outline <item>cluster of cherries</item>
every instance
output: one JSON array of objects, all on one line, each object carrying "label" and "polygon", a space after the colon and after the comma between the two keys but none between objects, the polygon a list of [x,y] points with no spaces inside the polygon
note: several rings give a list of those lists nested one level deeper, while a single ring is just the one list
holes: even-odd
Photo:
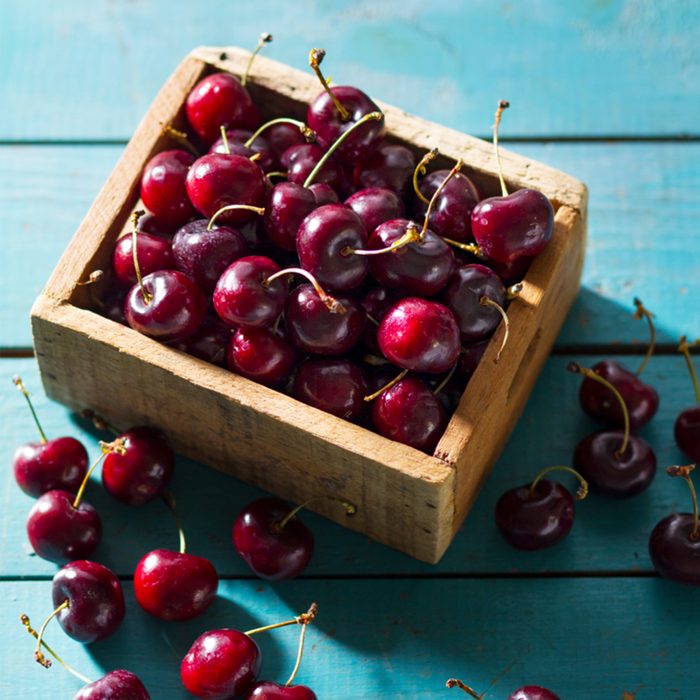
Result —
[{"label": "cluster of cherries", "polygon": [[[635,496],[648,488],[657,472],[657,460],[653,449],[644,439],[633,433],[648,423],[658,411],[659,397],[655,389],[640,378],[654,351],[655,339],[653,315],[635,298],[635,319],[647,319],[651,337],[646,355],[636,373],[614,360],[602,360],[589,369],[572,362],[566,369],[584,377],[579,393],[580,404],[586,414],[610,426],[583,438],[574,449],[573,467],[555,466],[546,468],[529,484],[508,490],[498,500],[495,510],[496,523],[504,538],[514,547],[525,550],[537,550],[556,544],[566,537],[572,528],[575,515],[575,497],[562,484],[542,477],[550,471],[561,470],[575,474],[580,483],[576,498],[585,498],[589,487],[604,497],[623,498]],[[695,465],[667,467],[667,475],[684,478],[691,492],[693,513],[674,513],[661,520],[655,527],[649,539],[649,550],[652,563],[660,574],[671,579],[700,586],[700,528],[697,498],[691,475]],[[677,446],[694,461],[700,461],[700,389],[690,353],[691,344],[682,336],[678,349],[686,359],[693,383],[698,405],[683,411],[677,418],[674,429]]]},{"label": "cluster of cherries", "polygon": [[[260,126],[261,114],[242,80],[224,72],[202,78],[186,99],[186,117],[193,137],[168,126],[164,129],[182,147],[157,153],[145,166],[141,181],[141,200],[148,213],[134,212],[132,232],[118,239],[114,249],[110,289],[94,297],[102,313],[144,334],[332,414],[374,428],[379,434],[431,453],[491,337],[504,319],[503,344],[508,334],[506,308],[533,257],[543,250],[552,236],[554,211],[544,194],[527,188],[510,194],[500,174],[502,195],[484,199],[471,179],[461,172],[462,164],[428,173],[426,166],[438,153],[433,150],[417,164],[411,149],[385,139],[384,114],[366,94],[354,86],[329,86],[319,67],[326,52],[314,48],[309,60],[324,89],[308,106],[306,122],[277,117]],[[498,124],[507,102],[498,104],[493,144],[498,167]]]},{"label": "cluster of cherries", "polygon": [[[85,645],[106,638],[118,629],[126,613],[122,588],[117,576],[104,565],[88,559],[101,540],[102,526],[99,514],[83,497],[90,476],[101,462],[103,487],[114,499],[134,507],[162,498],[174,514],[180,540],[179,550],[157,549],[145,554],[136,565],[133,584],[136,600],[143,610],[165,621],[189,620],[203,613],[216,597],[219,577],[210,560],[187,552],[186,542],[171,493],[166,490],[174,471],[174,454],[164,434],[144,425],[120,433],[91,411],[83,412],[101,430],[112,430],[117,436],[110,442],[100,442],[101,455],[89,468],[86,447],[73,437],[47,438],[21,379],[15,378],[15,383],[26,399],[40,434],[40,441],[23,445],[16,450],[12,464],[17,483],[25,493],[37,499],[27,518],[27,535],[37,556],[64,565],[53,577],[52,592],[54,610],[37,633],[24,614],[21,621],[37,640],[35,659],[48,668],[51,663],[41,648],[87,684],[75,697],[81,700],[142,700],[149,697],[140,680],[131,672],[116,669],[93,683],[66,664],[42,639],[47,625],[55,617],[69,636]],[[265,680],[254,684],[260,669],[260,652],[249,637],[265,628],[244,633],[227,629],[209,631],[196,640],[181,666],[182,684],[196,696],[208,700],[222,700],[239,696],[259,700],[316,700],[313,692],[304,686],[292,685],[300,661],[304,629],[315,613],[315,605],[308,613],[283,624],[302,623],[299,658],[295,670],[285,687]],[[259,576],[273,580],[295,577],[308,565],[314,550],[314,534],[296,517],[302,506],[292,508],[277,498],[255,500],[241,512],[233,527],[233,547]],[[349,516],[356,512],[355,505],[342,501]]]}]

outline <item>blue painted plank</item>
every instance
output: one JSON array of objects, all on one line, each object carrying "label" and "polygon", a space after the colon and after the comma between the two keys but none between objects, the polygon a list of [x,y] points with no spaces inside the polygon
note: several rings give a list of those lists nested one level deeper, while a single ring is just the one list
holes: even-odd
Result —
[{"label": "blue painted plank", "polygon": [[[493,523],[493,508],[500,494],[506,489],[530,481],[539,469],[552,464],[569,464],[575,443],[595,427],[577,407],[578,379],[563,370],[570,357],[555,357],[548,362],[522,418],[486,486],[448,553],[437,567],[420,563],[309,513],[302,516],[317,537],[316,554],[306,574],[315,577],[333,575],[381,575],[488,574],[568,572],[652,572],[647,553],[647,538],[655,523],[670,512],[691,507],[684,486],[660,473],[648,492],[628,501],[612,501],[593,496],[578,505],[577,522],[569,538],[558,547],[539,553],[516,552],[503,542]],[[239,510],[262,492],[190,461],[179,460],[173,486],[186,528],[190,551],[209,556],[223,576],[251,575],[232,548],[230,536],[232,524]],[[98,478],[88,489],[86,497],[102,514],[106,538],[94,557],[124,575],[131,575],[140,557],[152,548],[177,546],[173,522],[159,501],[135,510],[112,501],[101,488]],[[9,380],[14,372],[21,371],[35,398],[48,435],[76,434],[90,446],[90,454],[97,455],[94,435],[77,428],[66,409],[43,398],[33,360],[0,360],[0,424],[6,427],[0,439],[0,463],[9,464],[14,447],[36,437],[32,419]],[[20,492],[8,468],[0,485],[0,552],[0,577],[51,576],[57,567],[31,554],[23,523],[33,501]],[[681,358],[654,358],[648,370],[648,378],[658,389],[663,400],[660,413],[643,433],[656,450],[661,467],[683,459],[673,444],[672,427],[676,414],[692,402],[692,389]],[[634,367],[639,358],[620,358]],[[596,358],[577,357],[579,361],[593,363]]]},{"label": "blue painted plank", "polygon": [[188,51],[199,44],[252,46],[261,30],[273,32],[277,40],[265,52],[296,67],[305,68],[309,49],[320,44],[329,49],[328,70],[339,83],[354,81],[366,91],[417,114],[475,134],[488,134],[496,100],[508,97],[514,106],[504,131],[511,136],[648,135],[698,134],[699,94],[698,89],[700,7],[691,0],[678,0],[668,6],[625,0],[577,3],[536,0],[526,3],[495,3],[489,0],[435,3],[400,0],[346,4],[337,2],[177,3],[155,0],[134,3],[105,0],[74,0],[69,3],[36,0],[0,4],[0,105],[0,139],[127,139],[162,83]]},{"label": "blue painted plank", "polygon": [[[694,300],[700,297],[700,250],[693,243],[700,219],[700,144],[527,144],[516,146],[522,153],[568,171],[590,185],[589,240],[582,292],[559,339],[560,345],[638,343],[646,341],[645,325],[631,320],[632,298],[638,294],[657,313],[661,340],[673,343],[681,332],[700,337],[700,316],[692,313]],[[5,255],[0,256],[0,347],[27,347],[31,345],[28,316],[32,301],[40,291],[65,246],[120,153],[121,147],[62,146],[58,147],[0,147],[0,209],[3,213]]]},{"label": "blue painted plank", "polygon": [[[127,615],[124,625],[111,639],[83,648],[66,638],[58,628],[49,629],[47,639],[76,667],[93,679],[116,667],[127,667],[140,675],[155,698],[189,698],[179,682],[179,663],[194,638],[204,630],[225,626],[244,629],[285,619],[306,609],[311,600],[318,601],[320,613],[308,634],[308,644],[298,681],[312,687],[320,699],[396,700],[410,698],[442,700],[467,696],[444,688],[446,678],[459,675],[491,700],[501,699],[526,682],[545,685],[567,700],[583,699],[690,700],[697,697],[697,674],[692,667],[692,653],[700,629],[696,591],[658,579],[596,579],[400,580],[306,581],[275,588],[253,582],[225,581],[220,588],[220,597],[202,619],[169,625],[151,618],[137,608],[126,581]],[[81,685],[56,665],[47,671],[33,662],[31,640],[18,623],[19,612],[28,612],[35,623],[50,612],[49,582],[6,582],[0,584],[0,621],[6,641],[0,695],[21,700],[46,696],[70,698]],[[284,683],[294,662],[297,632],[284,628],[259,639],[263,655],[263,676]]]}]

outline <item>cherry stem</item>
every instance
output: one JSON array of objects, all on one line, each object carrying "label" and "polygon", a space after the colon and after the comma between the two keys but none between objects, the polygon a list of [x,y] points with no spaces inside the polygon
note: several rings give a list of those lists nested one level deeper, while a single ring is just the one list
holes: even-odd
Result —
[{"label": "cherry stem", "polygon": [[456,362],[443,379],[433,391],[433,395],[438,395],[442,391],[452,378],[458,366],[459,362]]},{"label": "cherry stem", "polygon": [[96,413],[91,409],[83,409],[80,413],[81,418],[91,421],[94,427],[100,430],[114,433],[115,436],[121,435],[121,431],[111,424],[102,416]]},{"label": "cherry stem", "polygon": [[267,287],[276,279],[289,274],[298,274],[304,277],[311,283],[321,300],[326,306],[331,313],[345,313],[346,309],[336,298],[326,292],[311,273],[302,268],[291,267],[279,271],[266,278],[262,284]]},{"label": "cherry stem", "polygon": [[102,441],[98,443],[101,450],[101,454],[98,459],[94,462],[88,470],[82,482],[73,502],[72,506],[75,510],[79,507],[87,484],[92,473],[107,455],[111,453],[116,453],[122,455],[126,454],[126,449],[123,438],[118,438],[110,443]]},{"label": "cherry stem", "polygon": [[383,118],[383,114],[377,111],[368,113],[349,127],[328,149],[320,159],[306,179],[302,186],[307,189],[314,181],[320,171],[333,154],[350,136],[354,131],[369,121],[380,120]]},{"label": "cherry stem", "polygon": [[174,518],[179,535],[179,553],[184,555],[186,552],[186,541],[181,519],[177,510],[175,498],[170,491],[165,491],[162,496],[162,499],[170,511]]},{"label": "cherry stem", "polygon": [[100,281],[104,276],[104,272],[100,269],[96,269],[90,273],[86,280],[82,280],[77,282],[77,286],[89,286],[94,284]]},{"label": "cherry stem", "polygon": [[[91,680],[74,669],[66,662],[41,638],[38,643],[61,665],[70,673],[86,684],[91,684]],[[39,641],[39,634],[31,625],[30,618],[24,613],[20,615],[20,621],[26,629],[28,633]],[[46,659],[40,651],[38,657],[35,651],[35,659],[42,665],[47,668],[51,665],[50,660]]]},{"label": "cherry stem", "polygon": [[268,179],[273,177],[277,177],[285,179],[288,179],[288,172],[280,171],[272,171],[265,173],[265,175]]},{"label": "cherry stem", "polygon": [[297,127],[308,143],[315,141],[316,136],[315,132],[302,121],[286,117],[281,117],[270,120],[262,125],[250,136],[248,140],[244,143],[245,147],[250,148],[257,138],[265,131],[272,126],[279,124],[289,124]]},{"label": "cherry stem", "polygon": [[567,366],[568,371],[579,374],[600,384],[608,389],[615,397],[619,403],[623,414],[624,426],[624,431],[622,443],[619,449],[614,453],[614,457],[619,461],[625,453],[628,447],[630,432],[630,423],[629,412],[624,399],[616,387],[610,382],[602,377],[595,371],[589,368],[581,367],[577,362],[570,362]]},{"label": "cherry stem", "polygon": [[644,358],[640,366],[636,372],[636,376],[640,376],[646,367],[654,352],[656,340],[656,330],[653,322],[654,314],[644,307],[643,303],[639,298],[635,298],[634,303],[636,307],[633,317],[636,320],[646,319],[649,328],[650,338],[648,348]]},{"label": "cherry stem", "polygon": [[252,66],[255,58],[265,44],[272,42],[273,38],[272,34],[263,31],[260,35],[256,46],[251,53],[244,73],[241,79],[241,84],[244,88],[247,84],[247,83]]},{"label": "cherry stem", "polygon": [[225,125],[220,125],[220,131],[223,148],[226,155],[231,155],[230,145],[228,141],[228,138]]},{"label": "cherry stem", "polygon": [[419,200],[425,204],[429,204],[429,199],[421,192],[418,182],[418,176],[425,176],[427,172],[427,165],[437,156],[439,152],[437,148],[435,148],[425,154],[417,165],[413,172],[412,182],[414,191]]},{"label": "cherry stem", "polygon": [[132,213],[131,217],[133,226],[132,235],[132,253],[135,272],[144,300],[147,305],[151,303],[152,299],[152,296],[144,287],[139,264],[137,251],[138,229],[138,223],[140,218],[145,214],[145,210],[137,210]]},{"label": "cherry stem", "polygon": [[211,231],[217,218],[224,212],[238,210],[245,210],[253,212],[261,216],[265,214],[265,210],[263,207],[259,207],[243,204],[232,204],[223,207],[214,213],[210,219],[206,230]]},{"label": "cherry stem", "polygon": [[289,687],[294,680],[299,670],[303,654],[305,637],[308,623],[303,623],[301,627],[298,650],[295,665],[289,678],[285,684],[285,687]]},{"label": "cherry stem", "polygon": [[42,444],[46,444],[48,440],[39,420],[30,397],[29,393],[26,389],[20,376],[15,376],[12,381],[23,396],[24,396],[26,400],[36,425],[40,435]]},{"label": "cherry stem", "polygon": [[548,467],[539,472],[531,484],[529,490],[529,496],[533,497],[535,493],[536,487],[540,480],[548,473],[555,471],[565,471],[571,473],[579,480],[580,484],[576,492],[576,500],[583,500],[588,494],[588,482],[583,478],[579,472],[572,468],[567,466],[556,465]]},{"label": "cherry stem", "polygon": [[496,364],[499,361],[503,351],[506,346],[509,336],[509,320],[506,311],[499,304],[488,297],[482,296],[479,301],[480,305],[493,308],[501,315],[504,325],[504,335],[499,349],[496,356],[495,360]]},{"label": "cherry stem", "polygon": [[391,388],[405,377],[409,370],[405,369],[398,374],[398,375],[385,385],[377,391],[370,395],[364,397],[364,402],[371,402],[383,393]]},{"label": "cherry stem", "polygon": [[307,507],[311,503],[322,500],[330,500],[339,503],[345,508],[346,514],[349,518],[353,516],[357,513],[357,506],[347,500],[332,496],[324,495],[309,499],[292,509],[280,522],[276,524],[275,529],[278,532],[284,529],[289,522],[303,509]]},{"label": "cherry stem", "polygon": [[676,477],[681,476],[686,482],[690,490],[693,506],[693,517],[694,525],[689,537],[694,542],[700,540],[700,520],[698,506],[698,501],[697,494],[690,474],[694,471],[696,465],[694,464],[683,466],[671,466],[666,469],[668,476]]},{"label": "cherry stem", "polygon": [[296,624],[303,625],[310,624],[314,619],[318,611],[318,606],[314,601],[310,606],[307,612],[300,615],[290,620],[252,629],[244,632],[245,635],[250,636],[260,633],[288,626]]},{"label": "cherry stem", "polygon": [[174,128],[171,124],[161,123],[161,127],[162,133],[186,148],[190,153],[196,157],[199,157],[199,152],[190,140],[186,132]]},{"label": "cherry stem", "polygon": [[511,301],[519,297],[522,292],[523,288],[523,282],[519,282],[512,285],[506,289],[506,299]]},{"label": "cherry stem", "polygon": [[497,169],[503,197],[508,196],[508,192],[503,175],[498,144],[498,135],[502,112],[510,106],[508,101],[500,100],[495,115],[495,121],[493,127],[493,144],[495,157],[497,165]]},{"label": "cherry stem", "polygon": [[451,179],[460,171],[463,166],[463,162],[461,157],[440,184],[429,201],[425,216],[422,229],[420,234],[421,240],[423,240],[425,233],[428,228],[429,220],[433,208],[440,194]]},{"label": "cherry stem", "polygon": [[482,257],[480,247],[475,243],[465,243],[454,240],[443,236],[443,240],[447,243],[459,249],[472,254],[478,257]]},{"label": "cherry stem", "polygon": [[450,689],[456,687],[462,690],[476,700],[483,700],[484,694],[479,694],[472,688],[463,683],[461,680],[455,678],[446,680],[446,687]]},{"label": "cherry stem", "polygon": [[421,235],[414,222],[409,222],[405,233],[390,245],[383,248],[370,250],[364,249],[356,249],[349,247],[344,248],[340,251],[341,255],[348,255],[352,254],[368,256],[379,255],[396,251],[412,243],[420,242],[422,240]]},{"label": "cherry stem", "polygon": [[[697,402],[700,404],[700,387],[698,383],[698,378],[695,370],[690,352],[691,345],[685,336],[681,336],[678,349],[684,356],[687,364],[692,381]],[[699,344],[697,340],[694,344],[695,345]]]},{"label": "cherry stem", "polygon": [[43,635],[44,635],[48,625],[58,614],[69,607],[69,601],[67,598],[63,603],[56,608],[44,621],[40,629],[36,638],[37,642],[34,654],[35,659],[38,663],[46,668],[50,668],[52,662],[45,657],[41,650]]},{"label": "cherry stem", "polygon": [[345,107],[339,101],[332,91],[327,80],[323,75],[321,70],[320,65],[325,57],[326,53],[325,49],[314,48],[310,51],[309,58],[309,65],[321,83],[324,89],[329,96],[339,114],[341,120],[345,122],[349,120],[351,115]]}]

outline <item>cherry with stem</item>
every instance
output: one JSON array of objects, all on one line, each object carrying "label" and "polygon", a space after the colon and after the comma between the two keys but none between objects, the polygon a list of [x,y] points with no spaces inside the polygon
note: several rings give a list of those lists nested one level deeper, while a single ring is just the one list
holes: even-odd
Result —
[{"label": "cherry with stem", "polygon": [[681,450],[694,461],[700,462],[700,387],[691,354],[691,348],[700,347],[700,340],[690,343],[685,336],[681,336],[678,349],[683,355],[691,377],[697,405],[683,410],[678,416],[674,425],[674,434],[676,443]]},{"label": "cherry with stem", "polygon": [[[551,691],[540,686],[525,686],[514,691],[508,696],[507,700],[560,700],[558,696]],[[483,700],[485,693],[480,694],[460,680],[455,678],[446,680],[446,688],[458,688],[476,700]]]}]

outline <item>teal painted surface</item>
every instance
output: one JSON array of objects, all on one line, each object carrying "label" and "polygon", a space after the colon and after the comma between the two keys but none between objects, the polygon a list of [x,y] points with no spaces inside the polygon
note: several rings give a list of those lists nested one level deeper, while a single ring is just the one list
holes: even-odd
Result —
[{"label": "teal painted surface", "polygon": [[514,106],[504,130],[508,135],[543,136],[697,134],[700,97],[698,89],[700,9],[694,0],[674,0],[671,11],[662,4],[637,0],[615,0],[499,2],[479,0],[427,3],[423,0],[363,0],[353,3],[325,0],[250,2],[194,2],[87,0],[6,2],[0,27],[0,64],[5,68],[0,83],[0,139],[128,138],[166,77],[190,49],[200,44],[253,46],[260,31],[271,31],[276,38],[267,55],[304,69],[310,47],[320,45],[329,49],[328,72],[339,82],[358,81],[368,92],[417,114],[475,134],[488,134],[497,99],[509,98]]}]

